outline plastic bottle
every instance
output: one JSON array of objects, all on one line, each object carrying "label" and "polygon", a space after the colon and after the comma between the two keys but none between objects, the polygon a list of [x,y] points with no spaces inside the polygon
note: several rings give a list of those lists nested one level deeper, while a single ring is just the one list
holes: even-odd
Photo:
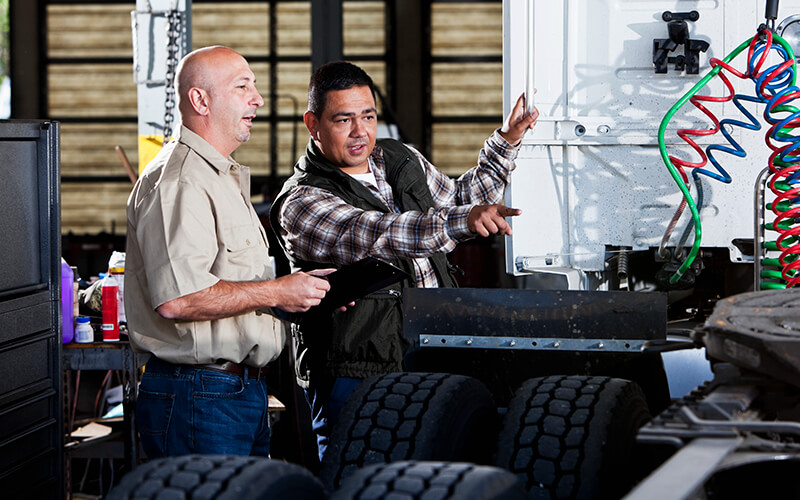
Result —
[{"label": "plastic bottle", "polygon": [[77,325],[75,331],[75,342],[82,343],[90,343],[94,341],[94,331],[90,323],[90,317],[81,316],[76,319]]},{"label": "plastic bottle", "polygon": [[103,278],[102,289],[102,321],[103,341],[109,341],[114,342],[119,341],[119,287],[114,275],[110,273]]},{"label": "plastic bottle", "polygon": [[72,269],[62,257],[61,262],[61,291],[62,325],[62,343],[66,344],[72,341],[74,336],[74,316],[73,287],[74,275]]}]

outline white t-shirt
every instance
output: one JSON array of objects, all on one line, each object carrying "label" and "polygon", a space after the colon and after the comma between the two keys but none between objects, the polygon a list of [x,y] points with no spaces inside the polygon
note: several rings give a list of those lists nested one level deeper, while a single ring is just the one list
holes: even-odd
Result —
[{"label": "white t-shirt", "polygon": [[378,188],[377,181],[373,172],[370,170],[369,172],[361,174],[348,174],[355,179],[360,182],[366,182]]}]

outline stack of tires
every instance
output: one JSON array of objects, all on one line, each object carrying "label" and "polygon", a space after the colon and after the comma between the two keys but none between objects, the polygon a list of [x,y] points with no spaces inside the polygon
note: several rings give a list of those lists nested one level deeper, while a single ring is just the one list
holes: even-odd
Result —
[{"label": "stack of tires", "polygon": [[[491,394],[479,380],[459,375],[436,373],[393,373],[365,380],[350,397],[331,436],[318,478],[297,465],[252,457],[213,457],[191,456],[151,461],[124,477],[108,499],[235,498],[239,500],[267,498],[316,499],[495,499],[620,498],[637,480],[634,446],[637,430],[651,418],[640,386],[630,381],[605,377],[557,376],[529,379],[517,390],[501,420]],[[162,494],[171,490],[183,491],[183,496]]]}]

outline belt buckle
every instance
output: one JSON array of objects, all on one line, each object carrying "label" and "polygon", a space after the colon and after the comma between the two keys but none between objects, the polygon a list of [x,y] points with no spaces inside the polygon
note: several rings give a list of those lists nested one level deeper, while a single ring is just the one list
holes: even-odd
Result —
[{"label": "belt buckle", "polygon": [[256,381],[260,381],[261,375],[260,371],[257,368],[245,365],[243,366],[242,377],[245,382],[249,379],[255,379]]}]

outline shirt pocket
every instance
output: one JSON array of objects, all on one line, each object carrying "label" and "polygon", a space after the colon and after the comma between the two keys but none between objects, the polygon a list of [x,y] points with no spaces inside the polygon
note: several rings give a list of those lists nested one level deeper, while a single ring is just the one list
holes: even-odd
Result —
[{"label": "shirt pocket", "polygon": [[222,236],[221,246],[223,250],[218,256],[216,273],[223,279],[232,280],[249,281],[257,278],[265,279],[264,275],[267,264],[267,253],[261,242],[261,235],[257,228],[250,225],[241,225],[237,226],[224,227],[221,232]]}]

